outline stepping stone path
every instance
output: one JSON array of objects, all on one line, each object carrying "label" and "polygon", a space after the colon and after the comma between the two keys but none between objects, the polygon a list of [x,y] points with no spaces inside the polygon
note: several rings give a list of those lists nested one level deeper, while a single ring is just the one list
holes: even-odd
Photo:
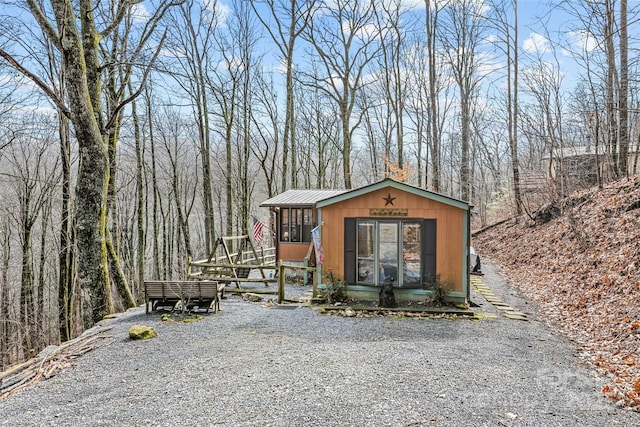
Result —
[{"label": "stepping stone path", "polygon": [[471,275],[471,282],[476,292],[481,295],[498,310],[501,311],[504,317],[509,319],[516,320],[528,321],[527,315],[525,313],[518,311],[505,302],[499,297],[495,295],[492,289],[484,283],[481,276]]}]

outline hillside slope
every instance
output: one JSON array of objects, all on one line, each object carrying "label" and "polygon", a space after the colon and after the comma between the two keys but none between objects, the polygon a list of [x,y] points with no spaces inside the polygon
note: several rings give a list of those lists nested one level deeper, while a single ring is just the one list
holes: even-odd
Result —
[{"label": "hillside slope", "polygon": [[531,299],[537,302],[542,312],[561,332],[576,343],[579,355],[609,379],[602,391],[620,405],[640,409],[640,175],[630,179],[611,184],[602,190],[589,190],[574,194],[559,206],[547,206],[537,225],[507,222],[476,235],[473,240],[479,253],[500,264],[503,274],[513,282]]}]

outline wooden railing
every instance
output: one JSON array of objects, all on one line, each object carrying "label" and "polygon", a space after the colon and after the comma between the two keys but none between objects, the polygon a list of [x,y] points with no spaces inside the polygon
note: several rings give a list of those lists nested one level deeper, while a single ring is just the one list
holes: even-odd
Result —
[{"label": "wooden railing", "polygon": [[[285,264],[280,261],[276,264],[235,264],[217,263],[206,260],[201,260],[197,261],[190,261],[188,265],[187,280],[209,280],[221,283],[236,283],[236,289],[227,287],[224,292],[239,293],[247,293],[270,294],[277,295],[278,303],[284,302],[285,298],[286,269],[302,270],[306,273],[314,273],[317,269],[314,267],[295,265],[289,265]],[[269,288],[269,284],[277,283],[277,289],[249,289],[241,287],[242,283],[265,283],[265,288]],[[241,277],[245,274],[238,274],[241,269],[255,269],[260,270],[261,277]],[[272,271],[267,276],[264,271]],[[194,268],[199,269],[199,271],[194,271]]]}]

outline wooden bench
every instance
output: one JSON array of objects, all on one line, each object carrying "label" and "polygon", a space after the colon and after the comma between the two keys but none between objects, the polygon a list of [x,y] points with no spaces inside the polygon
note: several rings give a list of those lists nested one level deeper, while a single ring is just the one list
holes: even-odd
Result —
[{"label": "wooden bench", "polygon": [[159,307],[171,307],[173,310],[178,302],[186,303],[186,309],[191,309],[197,307],[202,309],[206,308],[207,313],[212,306],[215,314],[220,308],[220,300],[226,284],[216,281],[203,280],[199,281],[144,281],[145,290],[146,312],[153,311]]}]

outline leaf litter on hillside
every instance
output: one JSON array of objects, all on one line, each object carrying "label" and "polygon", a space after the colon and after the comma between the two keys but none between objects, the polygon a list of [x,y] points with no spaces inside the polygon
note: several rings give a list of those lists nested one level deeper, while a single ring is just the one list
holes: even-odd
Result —
[{"label": "leaf litter on hillside", "polygon": [[640,177],[636,176],[609,185],[602,190],[592,189],[574,194],[571,198],[580,203],[567,203],[562,215],[542,224],[509,221],[474,236],[474,246],[483,254],[501,265],[503,274],[513,281],[529,298],[535,301],[548,319],[566,336],[576,343],[579,355],[607,377],[608,381],[601,391],[617,404],[640,411]]}]

